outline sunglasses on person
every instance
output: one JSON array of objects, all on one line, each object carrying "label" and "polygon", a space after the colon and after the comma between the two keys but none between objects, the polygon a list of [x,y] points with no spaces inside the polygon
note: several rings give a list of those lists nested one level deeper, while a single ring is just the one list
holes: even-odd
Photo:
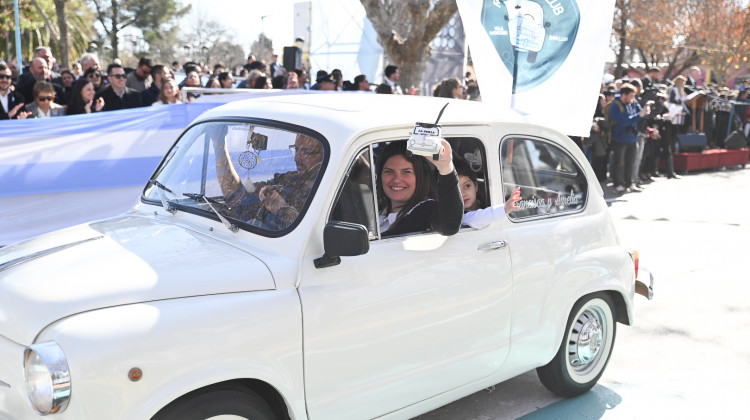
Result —
[{"label": "sunglasses on person", "polygon": [[119,79],[123,79],[127,77],[127,75],[123,74],[113,74],[109,76],[112,77]]},{"label": "sunglasses on person", "polygon": [[2,74],[0,74],[0,80],[5,79],[11,79],[12,77],[13,76]]},{"label": "sunglasses on person", "polygon": [[101,75],[97,73],[92,73],[87,76],[87,78],[101,78]]},{"label": "sunglasses on person", "polygon": [[42,102],[51,101],[53,98],[53,96],[39,96],[38,98],[37,96],[37,101]]}]

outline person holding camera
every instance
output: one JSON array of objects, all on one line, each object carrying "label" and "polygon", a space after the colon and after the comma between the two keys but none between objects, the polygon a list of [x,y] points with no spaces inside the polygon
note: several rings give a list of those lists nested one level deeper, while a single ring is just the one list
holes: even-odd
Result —
[{"label": "person holding camera", "polygon": [[621,85],[619,98],[615,99],[609,110],[613,156],[612,178],[616,193],[623,193],[627,191],[636,192],[642,191],[634,183],[633,167],[636,159],[638,137],[637,126],[639,121],[649,115],[650,109],[648,105],[642,109],[635,99],[637,88],[629,83]]}]

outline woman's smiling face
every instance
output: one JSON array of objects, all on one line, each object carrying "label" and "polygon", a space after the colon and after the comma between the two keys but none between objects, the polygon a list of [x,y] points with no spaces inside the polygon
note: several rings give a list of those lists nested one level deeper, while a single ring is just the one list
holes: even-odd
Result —
[{"label": "woman's smiling face", "polygon": [[407,160],[403,155],[396,155],[389,158],[384,165],[381,176],[382,184],[385,195],[391,200],[391,212],[399,211],[413,196],[416,188],[416,175],[412,163]]}]

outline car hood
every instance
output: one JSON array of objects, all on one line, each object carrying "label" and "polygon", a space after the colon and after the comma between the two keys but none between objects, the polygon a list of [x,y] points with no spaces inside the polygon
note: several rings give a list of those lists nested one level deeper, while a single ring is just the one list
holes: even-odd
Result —
[{"label": "car hood", "polygon": [[21,344],[30,344],[41,329],[54,321],[73,314],[105,307],[157,300],[192,296],[274,289],[275,283],[269,270],[264,263],[252,255],[228,244],[179,226],[136,215],[125,216],[72,227],[0,249],[0,334]]}]

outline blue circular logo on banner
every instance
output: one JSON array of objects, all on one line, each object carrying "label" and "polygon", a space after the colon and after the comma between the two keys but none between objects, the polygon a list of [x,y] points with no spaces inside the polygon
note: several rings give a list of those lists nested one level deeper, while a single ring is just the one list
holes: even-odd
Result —
[{"label": "blue circular logo on banner", "polygon": [[572,49],[577,33],[580,21],[580,13],[575,0],[485,0],[482,9],[482,23],[500,57],[514,78],[515,93],[529,90],[547,80],[563,63]]}]

